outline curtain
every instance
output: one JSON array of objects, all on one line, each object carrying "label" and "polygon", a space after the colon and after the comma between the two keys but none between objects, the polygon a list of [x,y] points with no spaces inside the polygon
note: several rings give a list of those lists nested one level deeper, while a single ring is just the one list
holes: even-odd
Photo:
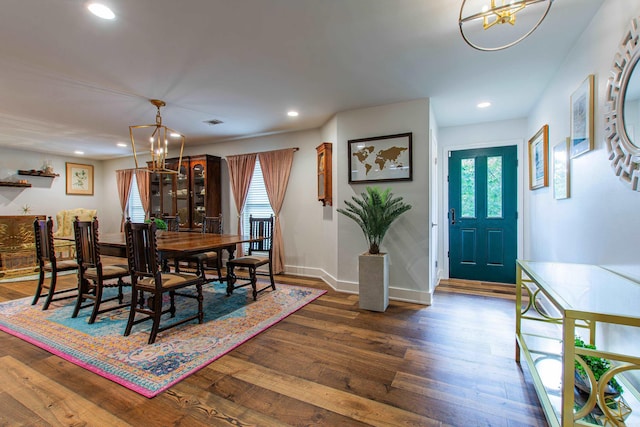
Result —
[{"label": "curtain", "polygon": [[121,223],[120,231],[123,231],[125,211],[127,204],[129,196],[131,184],[132,179],[134,170],[132,169],[127,169],[123,170],[116,170],[116,177],[118,193],[122,212]]},{"label": "curtain", "polygon": [[[256,153],[249,154],[228,156],[226,158],[229,170],[230,180],[233,195],[237,211],[238,220],[237,233],[243,235],[241,215],[248,192],[254,170],[256,159]],[[238,245],[237,250],[238,256],[242,256],[243,252],[242,245]]]},{"label": "curtain", "polygon": [[135,172],[136,180],[142,206],[145,212],[145,217],[149,217],[151,207],[150,204],[149,184],[150,182],[150,172],[147,170],[136,169]]},{"label": "curtain", "polygon": [[284,272],[285,259],[284,250],[284,246],[279,218],[279,214],[284,200],[292,165],[295,148],[260,153],[258,154],[268,197],[275,216],[275,222],[272,240],[273,246],[272,250],[273,264],[273,273],[278,274]]}]

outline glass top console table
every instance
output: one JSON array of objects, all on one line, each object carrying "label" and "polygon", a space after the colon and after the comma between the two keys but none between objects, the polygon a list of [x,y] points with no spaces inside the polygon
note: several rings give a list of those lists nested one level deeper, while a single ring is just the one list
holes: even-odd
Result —
[{"label": "glass top console table", "polygon": [[[640,284],[601,267],[592,265],[526,261],[517,260],[516,329],[516,362],[524,357],[531,373],[535,388],[550,426],[640,426],[640,396],[633,385],[640,383],[640,357],[610,345],[606,339],[599,339],[597,349],[575,346],[575,337],[580,336],[586,344],[596,344],[596,338],[606,338],[603,334],[610,328],[623,328],[635,338],[640,334]],[[610,365],[597,382],[589,363],[583,360],[582,355],[608,361]],[[620,386],[621,392],[612,387],[612,377]],[[576,369],[576,360],[581,369]]]}]

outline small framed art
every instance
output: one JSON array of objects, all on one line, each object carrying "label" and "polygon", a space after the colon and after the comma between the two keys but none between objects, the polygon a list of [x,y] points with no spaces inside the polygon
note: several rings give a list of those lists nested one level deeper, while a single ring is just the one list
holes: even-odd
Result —
[{"label": "small framed art", "polygon": [[93,165],[71,163],[67,162],[66,165],[66,194],[71,195],[94,195],[94,169]]},{"label": "small framed art", "polygon": [[360,139],[348,140],[348,147],[349,183],[363,183],[372,182],[412,180],[412,133],[397,134]]},{"label": "small framed art", "polygon": [[548,125],[545,124],[529,141],[528,145],[529,157],[529,184],[530,190],[532,190],[548,186]]},{"label": "small framed art", "polygon": [[570,197],[570,163],[569,156],[570,138],[566,138],[566,140],[554,146],[552,155],[553,161],[553,190],[555,199],[565,199]]},{"label": "small framed art", "polygon": [[570,139],[570,157],[574,158],[584,153],[593,149],[594,137],[594,75],[589,75],[576,90],[571,96],[570,107],[571,105],[570,122],[570,128],[571,132]]}]

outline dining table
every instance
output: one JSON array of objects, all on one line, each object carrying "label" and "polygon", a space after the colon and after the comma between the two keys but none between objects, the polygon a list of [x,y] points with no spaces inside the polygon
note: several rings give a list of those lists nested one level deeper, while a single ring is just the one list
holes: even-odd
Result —
[{"label": "dining table", "polygon": [[[184,258],[199,253],[217,250],[226,250],[230,259],[233,259],[236,247],[239,244],[259,240],[262,238],[253,238],[245,235],[229,234],[219,234],[196,232],[189,232],[159,231],[156,235],[157,247],[163,262],[163,268],[167,269],[166,260],[170,258]],[[126,243],[125,232],[119,233],[106,233],[99,236],[101,254],[106,255],[126,258]]]}]

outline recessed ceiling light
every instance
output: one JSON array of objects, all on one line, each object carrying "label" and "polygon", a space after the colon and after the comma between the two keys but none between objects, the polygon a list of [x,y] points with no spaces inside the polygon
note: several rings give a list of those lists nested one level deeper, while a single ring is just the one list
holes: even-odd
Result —
[{"label": "recessed ceiling light", "polygon": [[121,143],[117,143],[117,146],[120,147],[127,147],[127,144],[125,143],[119,142]]},{"label": "recessed ceiling light", "polygon": [[286,114],[290,117],[296,117],[300,114],[296,111],[290,111]]},{"label": "recessed ceiling light", "polygon": [[490,102],[481,102],[477,104],[477,108],[486,108],[492,105],[491,104]]},{"label": "recessed ceiling light", "polygon": [[115,14],[110,8],[103,4],[99,3],[90,3],[87,7],[90,12],[96,16],[106,20],[111,20],[115,18]]},{"label": "recessed ceiling light", "polygon": [[77,150],[73,152],[78,155],[82,155],[85,153],[82,151]]}]

